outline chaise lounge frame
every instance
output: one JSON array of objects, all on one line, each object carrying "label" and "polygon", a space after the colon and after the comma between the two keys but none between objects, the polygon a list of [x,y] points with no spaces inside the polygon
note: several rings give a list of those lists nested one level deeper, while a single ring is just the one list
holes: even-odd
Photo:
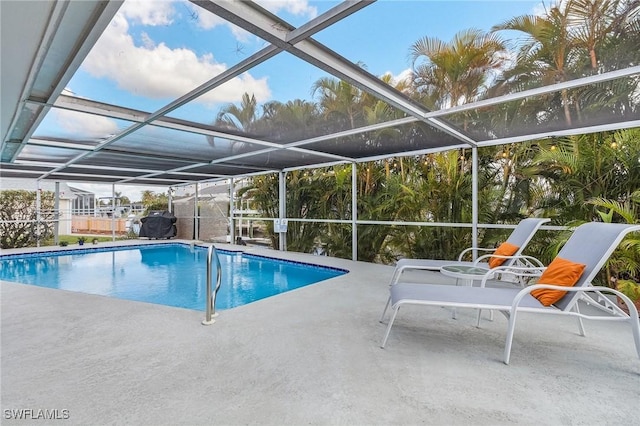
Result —
[{"label": "chaise lounge frame", "polygon": [[[592,281],[627,233],[640,230],[640,225],[615,224],[590,222],[577,227],[557,256],[587,266],[575,286],[570,287],[547,284],[537,284],[522,288],[505,288],[487,287],[488,279],[484,277],[479,287],[464,287],[417,283],[396,283],[390,287],[391,308],[393,312],[389,321],[381,346],[385,347],[400,307],[407,305],[442,306],[447,307],[498,310],[508,318],[508,325],[503,362],[509,364],[517,314],[523,312],[572,316],[578,319],[579,332],[581,336],[585,335],[583,319],[626,322],[630,325],[637,353],[640,358],[640,326],[637,309],[627,296],[614,289],[591,285]],[[544,306],[530,293],[534,290],[542,288],[561,290],[567,292],[558,302],[550,306]],[[541,274],[540,268],[515,267],[504,266],[499,268],[515,275],[532,277]],[[586,315],[580,312],[578,305],[580,299],[607,315]],[[615,295],[624,301],[628,308],[628,315],[607,297],[607,293]],[[381,317],[381,322],[386,314],[389,304],[386,305]]]},{"label": "chaise lounge frame", "polygon": [[[418,259],[412,258],[400,259],[397,263],[390,284],[392,285],[398,282],[403,272],[407,270],[424,270],[439,271],[442,266],[457,263],[468,265],[475,265],[489,268],[486,262],[491,257],[496,248],[492,248],[471,247],[462,251],[459,255],[457,260],[425,259]],[[545,223],[551,220],[547,218],[527,218],[520,221],[505,242],[515,245],[519,249],[511,256],[495,256],[506,259],[504,265],[509,266],[515,263],[520,259],[524,260],[522,253],[538,229]],[[483,255],[474,261],[464,261],[464,257],[473,252],[478,253],[483,253]]]}]

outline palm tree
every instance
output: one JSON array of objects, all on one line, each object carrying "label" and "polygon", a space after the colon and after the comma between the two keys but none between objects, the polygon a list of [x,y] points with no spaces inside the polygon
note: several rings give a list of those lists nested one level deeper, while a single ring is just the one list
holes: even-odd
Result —
[{"label": "palm tree", "polygon": [[362,110],[360,103],[363,95],[362,91],[346,82],[327,77],[323,77],[316,81],[312,87],[312,92],[315,96],[319,96],[318,105],[327,122],[337,130],[351,129],[361,124]]},{"label": "palm tree", "polygon": [[[502,84],[518,87],[518,90],[567,81],[571,67],[575,63],[576,45],[569,31],[568,7],[553,6],[544,16],[530,15],[519,16],[493,27],[492,31],[510,30],[519,31],[527,36],[519,48],[515,66],[506,72]],[[568,92],[564,89],[561,93],[561,103],[566,124],[571,126],[572,120]]]},{"label": "palm tree", "polygon": [[315,103],[298,99],[284,103],[273,101],[268,103],[263,106],[263,113],[261,119],[263,127],[267,129],[266,131],[273,139],[278,141],[289,142],[315,136],[320,118],[318,107]]},{"label": "palm tree", "polygon": [[230,104],[220,110],[216,119],[216,124],[225,126],[232,129],[242,130],[246,132],[251,131],[258,119],[257,112],[257,101],[254,95],[250,95],[244,92],[240,106],[234,104]]},{"label": "palm tree", "polygon": [[567,8],[568,22],[570,26],[573,42],[577,48],[585,49],[588,53],[591,69],[596,70],[598,66],[598,58],[597,51],[607,38],[613,31],[616,21],[617,12],[620,4],[626,2],[618,0],[568,0],[566,7]]},{"label": "palm tree", "polygon": [[410,56],[413,63],[413,78],[415,87],[418,92],[435,101],[435,105],[427,105],[439,109],[457,106],[477,99],[491,82],[493,73],[504,66],[506,49],[505,44],[496,34],[488,34],[476,29],[470,29],[457,33],[449,43],[433,37],[425,37],[415,42],[410,49]]},{"label": "palm tree", "polygon": [[[618,69],[620,64],[637,63],[640,58],[636,47],[640,42],[640,21],[637,16],[640,6],[639,1],[613,0],[569,0],[566,7],[569,19],[570,32],[575,48],[581,52],[574,70],[578,76]],[[632,115],[637,106],[637,79],[629,78],[614,82],[597,84],[574,90],[572,96],[577,116],[582,121],[590,121],[597,116],[600,122]],[[609,117],[602,117],[603,113]]]},{"label": "palm tree", "polygon": [[[254,95],[250,95],[244,92],[240,105],[230,104],[220,110],[213,125],[224,127],[226,130],[248,132],[254,132],[260,123],[257,111],[257,101]],[[245,144],[241,142],[233,141],[228,144],[232,152],[241,152]],[[210,146],[215,148],[217,144],[214,136],[206,136],[207,140]]]}]

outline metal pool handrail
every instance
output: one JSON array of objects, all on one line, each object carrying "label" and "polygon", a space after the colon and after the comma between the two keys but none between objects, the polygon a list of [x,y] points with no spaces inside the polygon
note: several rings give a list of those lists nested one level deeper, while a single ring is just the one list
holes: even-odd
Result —
[{"label": "metal pool handrail", "polygon": [[[214,317],[218,315],[215,311],[215,304],[216,296],[221,284],[221,266],[217,252],[213,244],[211,244],[208,249],[207,258],[207,263],[206,300],[206,316],[202,323],[204,325],[212,325],[215,321]],[[217,272],[216,283],[215,288],[212,289],[212,264],[214,257],[216,262]]]}]

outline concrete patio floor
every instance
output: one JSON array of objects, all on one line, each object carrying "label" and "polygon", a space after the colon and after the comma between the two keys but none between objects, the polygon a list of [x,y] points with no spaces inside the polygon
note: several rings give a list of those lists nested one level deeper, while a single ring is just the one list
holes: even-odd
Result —
[{"label": "concrete patio floor", "polygon": [[[361,425],[414,424],[459,425],[539,424],[595,425],[636,423],[640,398],[640,361],[636,354],[628,325],[587,321],[587,337],[578,336],[575,319],[523,314],[519,317],[510,366],[501,363],[507,321],[501,314],[475,328],[475,311],[459,310],[455,321],[447,309],[408,307],[401,310],[385,350],[379,347],[386,326],[377,321],[387,299],[392,267],[337,259],[248,248],[252,252],[344,267],[350,274],[222,312],[213,326],[201,326],[202,312],[5,282],[1,283],[1,390],[2,424],[137,425],[235,425],[239,424],[278,425]],[[13,420],[11,410],[68,410],[68,420]]]}]

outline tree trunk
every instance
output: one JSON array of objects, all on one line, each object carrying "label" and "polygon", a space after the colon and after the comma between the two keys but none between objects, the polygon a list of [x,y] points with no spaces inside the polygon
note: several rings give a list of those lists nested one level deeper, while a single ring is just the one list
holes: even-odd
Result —
[{"label": "tree trunk", "polygon": [[572,124],[571,114],[570,111],[568,95],[568,91],[566,89],[562,90],[562,100],[564,111],[565,118],[567,126],[571,126]]}]

